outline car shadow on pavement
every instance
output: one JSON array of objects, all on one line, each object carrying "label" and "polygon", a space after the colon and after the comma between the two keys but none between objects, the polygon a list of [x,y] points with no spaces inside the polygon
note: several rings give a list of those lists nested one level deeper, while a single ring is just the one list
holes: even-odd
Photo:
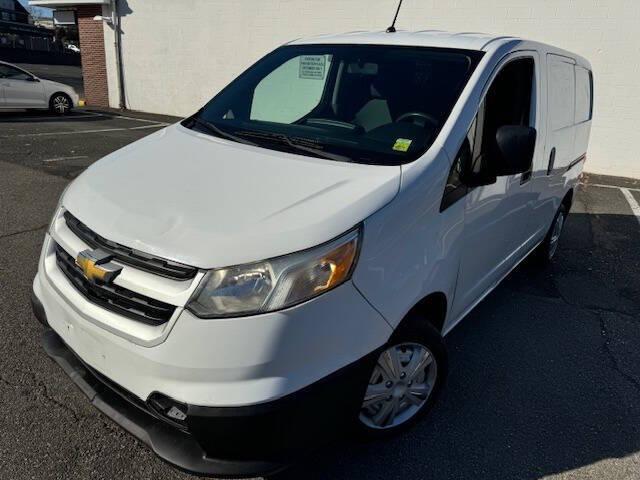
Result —
[{"label": "car shadow on pavement", "polygon": [[[612,458],[622,458],[640,452],[640,356],[637,346],[640,341],[640,286],[639,263],[640,227],[633,215],[594,215],[573,212],[569,217],[557,259],[544,269],[527,259],[446,338],[450,356],[449,382],[431,415],[403,434],[383,441],[360,443],[343,438],[277,478],[340,479],[539,479],[552,474],[574,471],[568,478],[591,478],[598,462]],[[606,469],[592,478],[608,477]]]}]

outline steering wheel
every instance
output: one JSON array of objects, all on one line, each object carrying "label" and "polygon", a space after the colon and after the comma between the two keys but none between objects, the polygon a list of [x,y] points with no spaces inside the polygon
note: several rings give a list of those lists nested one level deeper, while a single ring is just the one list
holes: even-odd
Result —
[{"label": "steering wheel", "polygon": [[433,116],[423,112],[409,112],[404,114],[397,118],[396,122],[405,122],[409,121],[419,126],[424,128],[428,122],[430,124],[436,129],[439,125],[438,120]]}]

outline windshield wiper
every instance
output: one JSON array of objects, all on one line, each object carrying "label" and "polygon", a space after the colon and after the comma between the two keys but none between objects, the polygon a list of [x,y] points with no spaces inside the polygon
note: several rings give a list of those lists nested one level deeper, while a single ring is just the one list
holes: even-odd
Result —
[{"label": "windshield wiper", "polygon": [[227,132],[221,129],[214,124],[208,121],[202,119],[196,116],[189,118],[195,123],[203,127],[211,133],[217,136],[229,139],[236,142],[253,146],[257,146],[258,145],[250,141]]},{"label": "windshield wiper", "polygon": [[287,145],[294,149],[307,152],[319,157],[337,161],[348,162],[352,162],[351,158],[343,155],[332,153],[316,148],[311,147],[297,143],[292,140],[287,135],[280,133],[249,131],[238,131],[237,134],[258,139],[263,139],[276,142]]}]

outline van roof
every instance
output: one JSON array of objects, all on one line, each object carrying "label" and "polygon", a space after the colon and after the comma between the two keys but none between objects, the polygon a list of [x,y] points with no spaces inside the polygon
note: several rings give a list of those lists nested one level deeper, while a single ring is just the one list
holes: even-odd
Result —
[{"label": "van roof", "polygon": [[302,38],[291,42],[288,44],[306,44],[321,43],[344,44],[377,44],[400,45],[448,48],[474,50],[487,50],[505,42],[522,39],[511,36],[499,36],[473,32],[461,32],[457,33],[438,30],[431,30],[409,31],[399,30],[393,33],[388,33],[384,31],[357,31],[340,34],[322,35]]},{"label": "van roof", "polygon": [[584,57],[557,47],[539,42],[531,41],[515,36],[502,36],[471,32],[450,32],[439,30],[429,30],[411,31],[399,30],[393,33],[388,33],[384,31],[357,31],[340,34],[322,35],[301,38],[287,43],[291,45],[314,44],[363,44],[416,46],[470,50],[493,52],[508,44],[524,46],[528,48],[535,48],[550,53],[561,55],[574,59],[577,64],[591,70],[591,63]]}]

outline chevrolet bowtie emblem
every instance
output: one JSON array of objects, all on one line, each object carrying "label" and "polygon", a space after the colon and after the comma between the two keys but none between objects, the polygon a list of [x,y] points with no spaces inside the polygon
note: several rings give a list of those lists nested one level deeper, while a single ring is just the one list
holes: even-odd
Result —
[{"label": "chevrolet bowtie emblem", "polygon": [[122,267],[112,262],[113,256],[106,252],[100,249],[92,250],[88,249],[79,253],[76,259],[76,263],[81,269],[85,277],[90,281],[94,282],[97,280],[105,283],[109,283],[113,281],[121,271]]}]

